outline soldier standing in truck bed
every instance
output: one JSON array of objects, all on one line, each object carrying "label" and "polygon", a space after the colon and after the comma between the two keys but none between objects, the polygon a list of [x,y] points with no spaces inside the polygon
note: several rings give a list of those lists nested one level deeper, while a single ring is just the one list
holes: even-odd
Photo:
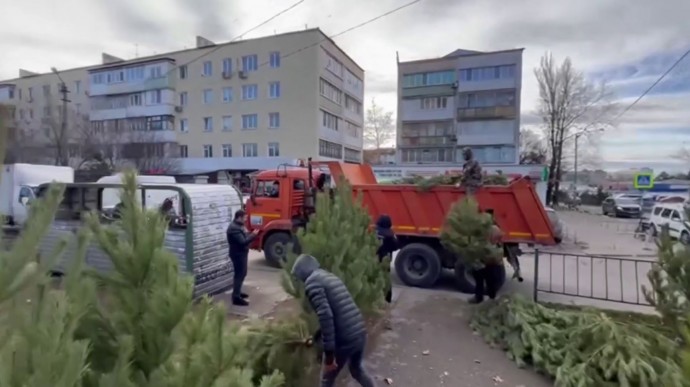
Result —
[{"label": "soldier standing in truck bed", "polygon": [[471,149],[467,147],[463,149],[463,157],[465,161],[463,165],[463,171],[461,179],[460,186],[465,187],[467,194],[473,195],[482,184],[482,169],[478,162],[473,158],[473,154]]}]

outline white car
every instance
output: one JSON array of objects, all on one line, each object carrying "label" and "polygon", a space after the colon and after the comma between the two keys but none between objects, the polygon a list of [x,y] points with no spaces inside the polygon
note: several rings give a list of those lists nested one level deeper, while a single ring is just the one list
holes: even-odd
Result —
[{"label": "white car", "polygon": [[557,212],[553,208],[549,207],[545,207],[545,210],[550,221],[552,228],[554,232],[554,239],[556,243],[560,244],[563,239],[563,222],[559,218]]},{"label": "white car", "polygon": [[682,203],[659,203],[654,206],[649,221],[649,232],[655,236],[659,234],[663,227],[668,227],[669,236],[687,245],[690,244],[690,223],[687,216],[686,209]]}]

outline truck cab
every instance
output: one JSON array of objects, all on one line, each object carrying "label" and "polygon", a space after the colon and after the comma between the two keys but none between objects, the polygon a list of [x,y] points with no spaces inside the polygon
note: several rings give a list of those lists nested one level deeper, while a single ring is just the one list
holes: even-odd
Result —
[{"label": "truck cab", "polygon": [[292,232],[298,228],[305,225],[309,216],[314,210],[315,193],[329,186],[329,176],[327,171],[305,167],[292,166],[284,164],[273,170],[260,171],[252,176],[250,195],[244,208],[247,214],[247,228],[251,230],[256,229],[260,230],[259,236],[255,239],[250,247],[259,251],[263,250],[268,262],[274,265],[279,265],[286,255],[286,248],[292,241]]}]

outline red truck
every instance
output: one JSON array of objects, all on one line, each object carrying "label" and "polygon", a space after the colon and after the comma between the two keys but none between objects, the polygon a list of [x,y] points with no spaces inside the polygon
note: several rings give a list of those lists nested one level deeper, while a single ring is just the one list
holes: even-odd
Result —
[{"label": "red truck", "polygon": [[[267,261],[273,265],[279,265],[286,257],[288,244],[292,241],[292,233],[296,228],[304,226],[315,207],[316,194],[328,188],[341,178],[345,178],[353,188],[353,192],[361,192],[363,196],[363,206],[368,210],[373,223],[383,213],[391,216],[400,247],[394,263],[397,275],[407,285],[421,287],[432,287],[440,277],[443,268],[456,269],[457,285],[462,292],[471,293],[474,289],[474,282],[461,264],[456,266],[457,258],[440,244],[439,231],[451,206],[465,194],[464,189],[453,186],[436,186],[425,192],[415,185],[378,184],[371,166],[336,162],[313,163],[309,160],[307,167],[280,166],[275,170],[260,171],[253,176],[250,196],[246,204],[248,229],[260,228],[261,232],[250,247],[259,251],[263,250]],[[532,183],[524,178],[515,180],[506,186],[484,186],[474,195],[481,209],[492,212],[497,223],[503,232],[504,252],[512,265],[518,269],[519,243],[547,245],[556,244],[549,219]]]}]

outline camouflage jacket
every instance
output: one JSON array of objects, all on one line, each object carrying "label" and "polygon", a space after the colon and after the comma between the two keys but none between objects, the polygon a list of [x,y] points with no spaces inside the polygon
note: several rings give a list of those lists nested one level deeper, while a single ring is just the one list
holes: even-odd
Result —
[{"label": "camouflage jacket", "polygon": [[481,186],[483,177],[481,167],[476,160],[470,160],[465,162],[463,166],[462,185],[469,187],[477,187]]}]

